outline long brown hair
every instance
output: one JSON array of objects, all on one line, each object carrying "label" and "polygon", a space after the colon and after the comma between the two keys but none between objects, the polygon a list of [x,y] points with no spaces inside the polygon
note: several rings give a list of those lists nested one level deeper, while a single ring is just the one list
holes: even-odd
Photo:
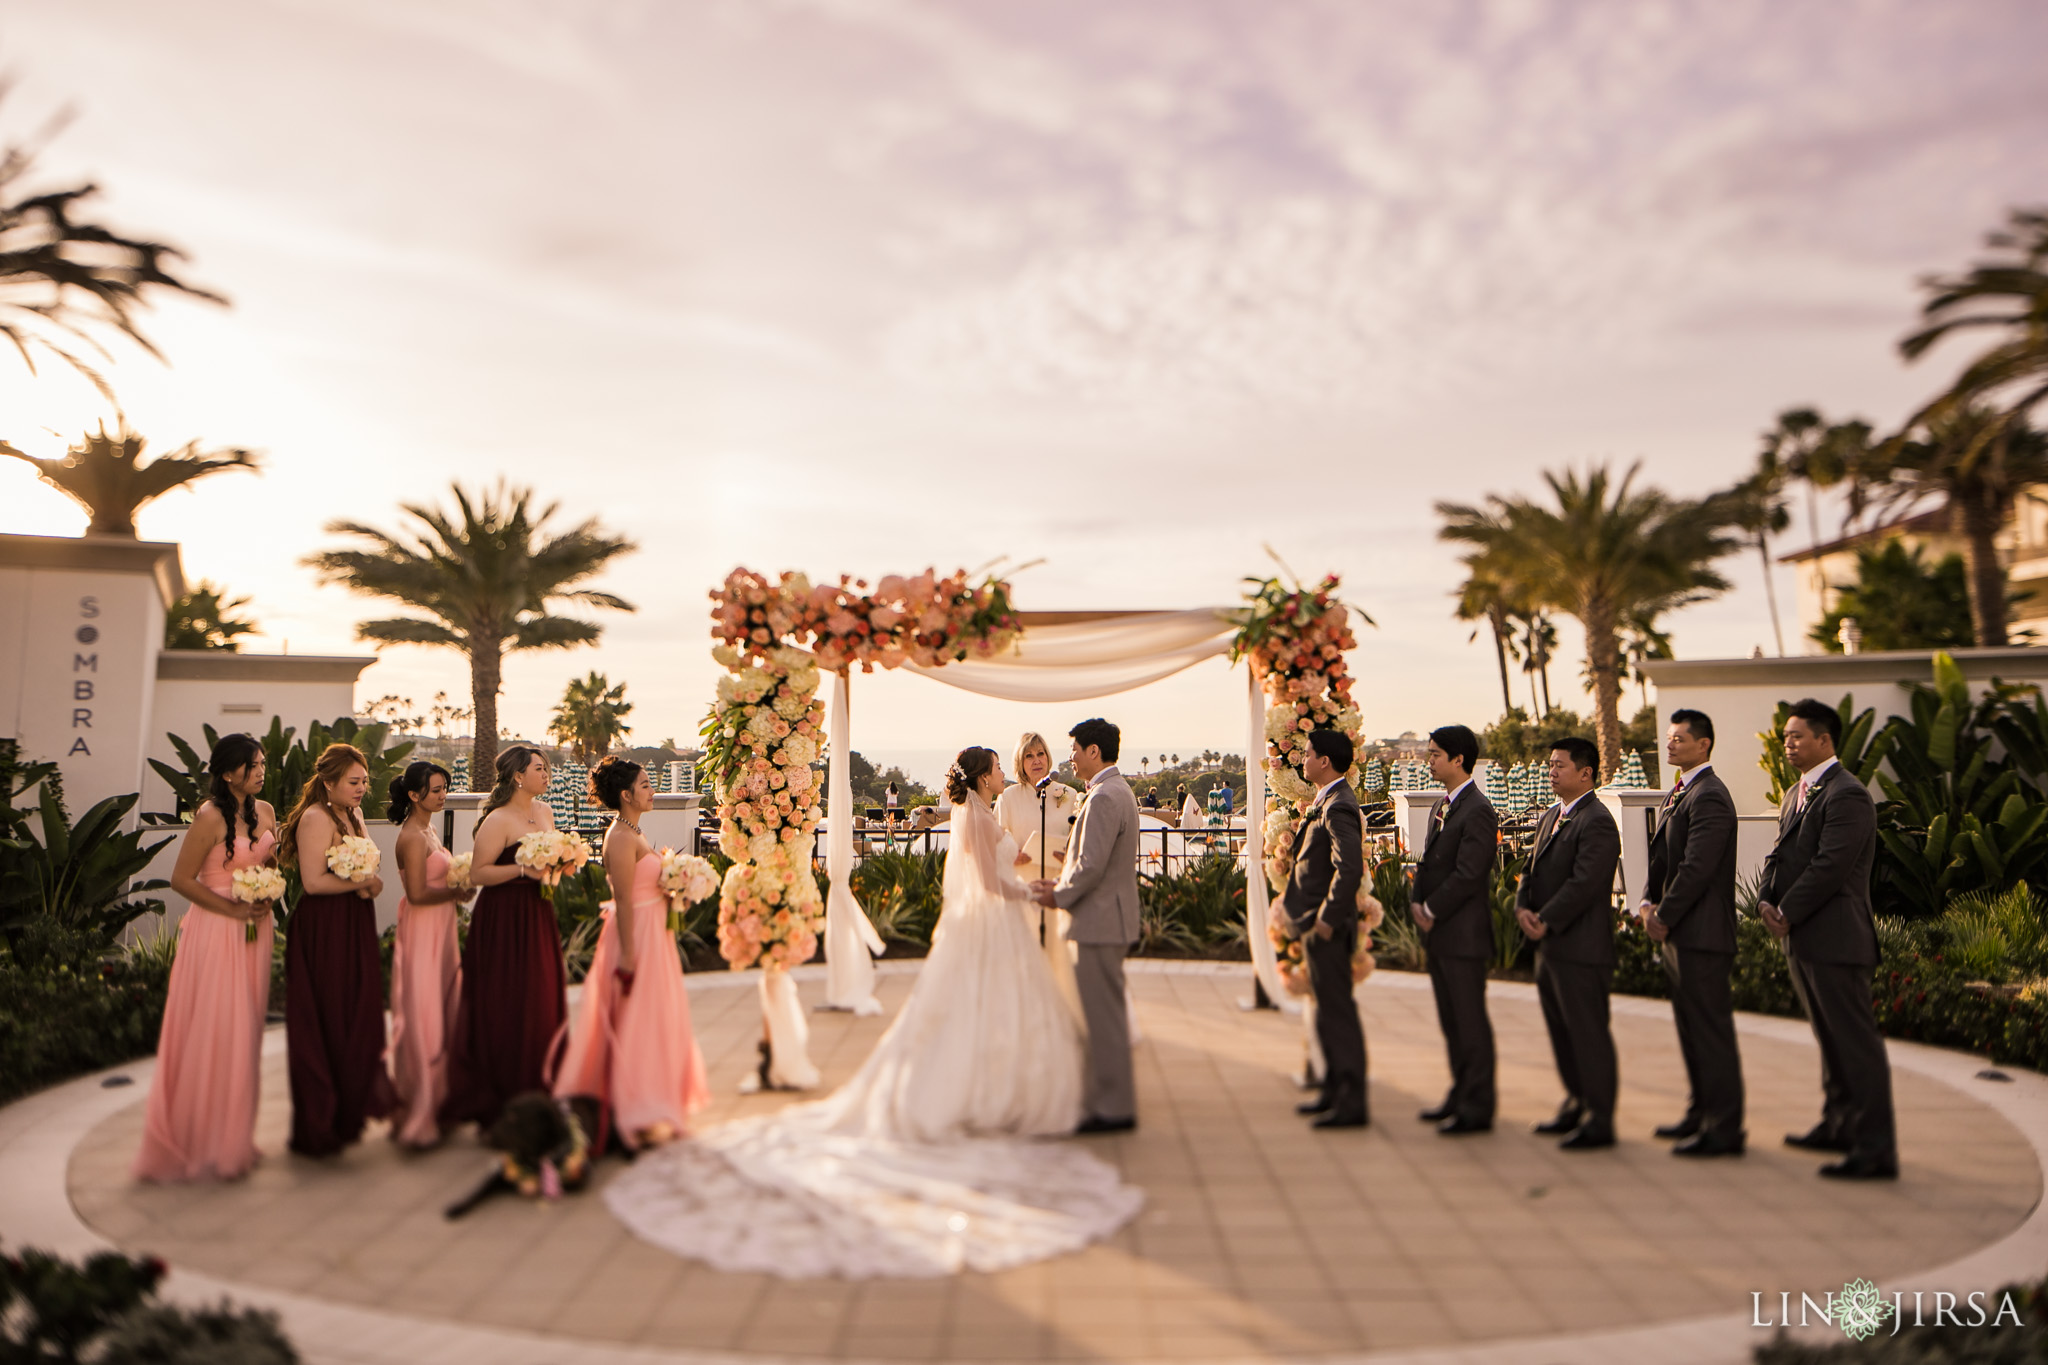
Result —
[{"label": "long brown hair", "polygon": [[322,751],[315,763],[314,770],[279,832],[277,852],[281,866],[292,867],[298,864],[296,833],[304,813],[314,805],[323,807],[339,831],[360,835],[367,834],[359,808],[353,811],[351,821],[344,822],[332,799],[331,788],[354,767],[360,765],[367,771],[367,761],[360,750],[346,743],[333,743]]},{"label": "long brown hair", "polygon": [[517,780],[540,750],[531,746],[512,745],[499,753],[495,761],[495,783],[479,812],[475,828],[479,830],[485,818],[496,809],[509,803],[517,787]]}]

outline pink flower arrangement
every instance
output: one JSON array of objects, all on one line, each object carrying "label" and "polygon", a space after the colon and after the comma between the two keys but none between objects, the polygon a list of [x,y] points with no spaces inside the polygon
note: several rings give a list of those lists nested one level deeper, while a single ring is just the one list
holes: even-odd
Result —
[{"label": "pink flower arrangement", "polygon": [[1013,644],[1021,628],[1009,603],[1009,584],[993,577],[975,585],[963,569],[941,579],[931,568],[918,576],[885,576],[868,593],[866,581],[843,576],[837,585],[813,585],[801,574],[784,574],[776,583],[750,570],[736,569],[712,596],[713,637],[747,657],[757,657],[785,642],[809,642],[819,667],[836,672],[858,665],[864,672],[910,664],[934,666],[953,660],[992,657]]}]

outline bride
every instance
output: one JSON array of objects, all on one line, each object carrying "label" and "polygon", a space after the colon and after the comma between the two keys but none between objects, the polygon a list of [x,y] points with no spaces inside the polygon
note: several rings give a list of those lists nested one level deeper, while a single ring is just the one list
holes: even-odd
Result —
[{"label": "bride", "polygon": [[989,809],[1006,782],[992,749],[963,749],[946,777],[953,808],[940,917],[928,956],[901,1013],[854,1077],[827,1099],[725,1125],[641,1159],[606,1188],[608,1206],[638,1236],[720,1268],[791,1276],[919,1276],[994,1270],[1065,1253],[1111,1233],[1136,1213],[1143,1194],[1121,1182],[1115,1170],[1082,1151],[1029,1139],[1070,1135],[1081,1117],[1084,1037],[1038,945],[1038,910],[1015,870],[1017,847]]}]

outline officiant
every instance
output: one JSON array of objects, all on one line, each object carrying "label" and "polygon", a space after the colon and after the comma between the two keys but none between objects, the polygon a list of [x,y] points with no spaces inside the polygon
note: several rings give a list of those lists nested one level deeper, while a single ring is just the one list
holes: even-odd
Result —
[{"label": "officiant", "polygon": [[[1053,765],[1045,738],[1037,732],[1025,732],[1018,741],[1011,770],[1020,778],[999,795],[993,809],[999,825],[1014,839],[1019,850],[1016,872],[1026,882],[1059,877],[1080,804],[1078,791],[1052,778]],[[1031,906],[1027,913],[1042,918],[1042,941],[1061,992],[1078,1015],[1081,1009],[1072,958],[1067,939],[1070,916],[1066,911]]]}]

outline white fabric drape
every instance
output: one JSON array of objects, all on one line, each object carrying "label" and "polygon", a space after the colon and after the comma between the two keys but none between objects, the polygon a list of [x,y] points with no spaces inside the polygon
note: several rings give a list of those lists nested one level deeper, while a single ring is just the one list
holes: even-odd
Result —
[{"label": "white fabric drape", "polygon": [[854,864],[854,812],[850,783],[850,678],[843,672],[834,674],[829,734],[830,754],[829,764],[827,865],[830,884],[826,902],[825,944],[827,960],[826,1008],[851,1010],[858,1015],[878,1015],[883,1009],[874,992],[875,970],[872,957],[884,952],[884,943],[852,893],[850,879]]},{"label": "white fabric drape", "polygon": [[1248,939],[1255,975],[1269,1000],[1284,1011],[1297,1012],[1300,1007],[1282,985],[1278,976],[1276,958],[1268,933],[1270,909],[1268,884],[1263,864],[1263,844],[1267,799],[1265,767],[1265,699],[1258,679],[1248,668],[1250,717],[1246,758],[1247,778],[1246,839],[1247,915]]},{"label": "white fabric drape", "polygon": [[769,1081],[778,1088],[810,1089],[820,1084],[820,1073],[808,1056],[808,1027],[795,984],[786,970],[762,970],[760,978],[761,1003],[770,1041]]},{"label": "white fabric drape", "polygon": [[1013,649],[994,659],[951,662],[936,667],[908,666],[935,681],[984,695],[1020,702],[1081,701],[1130,690],[1165,678],[1203,660],[1227,653],[1236,629],[1224,609],[1203,608],[1191,610],[1131,613],[1094,621],[1029,627]]}]

